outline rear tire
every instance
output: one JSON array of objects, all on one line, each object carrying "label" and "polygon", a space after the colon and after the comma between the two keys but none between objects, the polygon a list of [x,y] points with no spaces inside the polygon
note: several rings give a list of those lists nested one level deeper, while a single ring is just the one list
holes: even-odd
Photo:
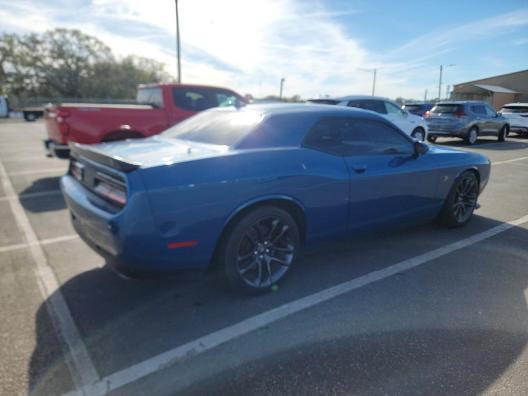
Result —
[{"label": "rear tire", "polygon": [[504,142],[509,133],[509,129],[507,125],[504,125],[501,129],[498,134],[498,141],[500,142]]},{"label": "rear tire", "polygon": [[476,127],[472,127],[468,132],[464,140],[465,140],[466,144],[470,145],[474,145],[477,142],[478,138],[478,130]]},{"label": "rear tire", "polygon": [[270,291],[286,274],[292,265],[298,253],[300,245],[300,235],[298,226],[292,216],[284,210],[273,206],[262,206],[248,213],[235,224],[230,230],[220,249],[219,260],[223,268],[228,283],[234,290],[250,294],[258,294]]},{"label": "rear tire", "polygon": [[450,228],[459,227],[463,226],[469,222],[477,205],[479,186],[478,178],[473,171],[464,171],[455,181],[447,197],[438,219],[440,223]]},{"label": "rear tire", "polygon": [[435,143],[437,139],[437,136],[428,136],[427,139],[430,143]]}]

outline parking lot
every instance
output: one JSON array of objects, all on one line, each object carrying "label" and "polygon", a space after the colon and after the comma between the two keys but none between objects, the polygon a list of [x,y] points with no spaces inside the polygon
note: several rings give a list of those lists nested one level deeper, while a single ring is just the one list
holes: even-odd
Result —
[{"label": "parking lot", "polygon": [[481,207],[467,227],[449,230],[430,223],[354,237],[305,251],[287,279],[270,294],[249,298],[231,292],[214,273],[203,278],[129,280],[118,277],[75,235],[57,183],[67,167],[67,161],[45,157],[42,144],[45,134],[44,124],[10,120],[0,122],[0,294],[2,305],[0,328],[0,395],[33,394],[262,394],[527,394],[528,349],[528,139],[514,135],[503,143],[486,137],[470,149],[458,140],[439,139],[438,144],[485,153],[493,163],[491,180],[480,199]]}]

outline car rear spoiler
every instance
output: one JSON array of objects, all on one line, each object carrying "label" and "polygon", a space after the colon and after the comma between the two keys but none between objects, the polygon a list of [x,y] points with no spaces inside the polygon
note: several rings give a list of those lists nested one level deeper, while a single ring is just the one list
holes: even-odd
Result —
[{"label": "car rear spoiler", "polygon": [[126,173],[133,171],[139,168],[140,164],[128,161],[120,157],[114,156],[109,156],[99,151],[94,147],[88,145],[84,145],[77,143],[71,142],[69,143],[70,151],[70,155],[77,157],[81,156],[88,159]]}]

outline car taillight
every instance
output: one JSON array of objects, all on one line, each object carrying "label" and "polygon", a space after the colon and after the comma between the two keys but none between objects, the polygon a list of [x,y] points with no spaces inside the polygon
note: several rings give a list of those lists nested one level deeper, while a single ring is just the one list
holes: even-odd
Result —
[{"label": "car taillight", "polygon": [[97,194],[106,199],[120,206],[126,205],[127,201],[127,195],[126,184],[122,181],[103,173],[97,172],[94,181],[94,190]]},{"label": "car taillight", "polygon": [[71,157],[69,170],[71,175],[75,177],[78,181],[82,182],[84,174],[84,165],[79,162],[73,158],[72,159]]},{"label": "car taillight", "polygon": [[423,116],[425,118],[429,118],[431,115],[430,111],[426,111]]}]

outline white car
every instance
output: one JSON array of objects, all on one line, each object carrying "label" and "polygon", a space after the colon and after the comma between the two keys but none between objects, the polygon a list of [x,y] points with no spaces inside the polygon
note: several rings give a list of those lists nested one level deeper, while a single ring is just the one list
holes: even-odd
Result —
[{"label": "white car", "polygon": [[427,137],[427,123],[422,117],[415,115],[403,109],[396,103],[386,98],[371,96],[348,96],[339,98],[337,105],[340,105],[359,108],[376,112],[383,116],[393,123],[410,136],[419,141],[425,141]]},{"label": "white car", "polygon": [[525,135],[528,135],[528,103],[511,103],[503,105],[500,111],[503,117],[509,121],[510,125],[510,132],[514,132]]}]

